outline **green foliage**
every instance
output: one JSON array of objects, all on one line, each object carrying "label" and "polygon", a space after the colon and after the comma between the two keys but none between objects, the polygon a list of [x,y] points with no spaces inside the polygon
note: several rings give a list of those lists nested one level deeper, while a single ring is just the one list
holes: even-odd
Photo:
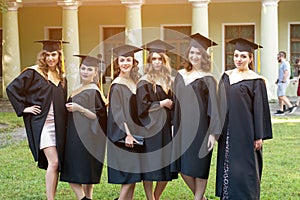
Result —
[{"label": "green foliage", "polygon": [[7,12],[8,6],[7,7],[7,2],[4,0],[2,0],[0,3],[0,12],[3,13]]},{"label": "green foliage", "polygon": [[[290,199],[288,200],[300,199],[300,147],[300,136],[299,132],[300,126],[300,118],[298,117],[290,121],[285,119],[273,118],[273,139],[264,142],[264,167],[261,186],[261,200]],[[0,148],[0,167],[1,171],[0,176],[0,199],[46,199],[45,192],[45,171],[37,168],[29,149],[26,141],[13,144]],[[176,180],[169,182],[162,196],[161,200],[184,199],[194,199],[191,192],[180,177]],[[101,183],[95,186],[93,199],[110,200],[117,198],[120,190],[120,185],[107,184],[107,169],[105,165],[101,179]],[[219,199],[214,196],[215,192],[216,148],[215,148],[206,192],[206,196],[210,199]],[[68,184],[64,182],[59,182],[57,192],[57,199],[76,199],[74,194]],[[135,200],[139,200],[146,199],[143,188],[141,183],[138,183],[134,194]]]}]

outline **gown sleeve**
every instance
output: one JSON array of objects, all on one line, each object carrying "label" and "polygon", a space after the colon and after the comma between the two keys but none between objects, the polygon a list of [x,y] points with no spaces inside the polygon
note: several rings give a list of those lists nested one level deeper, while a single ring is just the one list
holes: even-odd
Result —
[{"label": "gown sleeve", "polygon": [[107,129],[107,113],[105,103],[103,100],[99,91],[96,91],[95,100],[95,110],[97,118],[98,123],[100,126],[104,134],[105,135],[106,135]]},{"label": "gown sleeve", "polygon": [[123,111],[123,107],[125,102],[123,100],[121,88],[116,84],[115,84],[110,87],[109,101],[109,107],[110,105],[109,111],[107,129],[108,127],[108,137],[112,142],[116,142],[126,137],[127,133],[126,135],[124,124],[126,121],[125,115]]},{"label": "gown sleeve", "polygon": [[272,130],[270,113],[267,94],[266,88],[265,84],[263,80],[256,80],[254,83],[254,99],[253,103],[254,111],[254,117],[255,133],[254,138],[255,140],[259,139],[263,139],[263,140],[272,138]]},{"label": "gown sleeve", "polygon": [[6,89],[7,95],[18,117],[22,116],[23,115],[23,111],[27,105],[26,104],[26,95],[28,88],[30,88],[33,79],[33,75],[34,71],[32,70],[26,70],[23,72],[17,77],[8,85]]},{"label": "gown sleeve", "polygon": [[220,135],[222,130],[222,127],[220,117],[218,102],[217,97],[217,81],[212,77],[210,77],[207,82],[207,86],[209,91],[208,104],[208,106],[207,113],[211,120],[210,121],[209,130],[209,134]]}]

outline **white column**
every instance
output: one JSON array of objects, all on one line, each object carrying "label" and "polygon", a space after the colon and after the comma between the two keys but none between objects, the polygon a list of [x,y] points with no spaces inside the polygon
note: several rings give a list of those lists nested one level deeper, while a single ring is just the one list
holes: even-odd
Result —
[{"label": "white column", "polygon": [[261,43],[264,48],[261,51],[261,74],[268,79],[267,84],[269,94],[269,98],[273,99],[277,99],[276,90],[277,88],[275,84],[278,74],[278,67],[277,69],[278,64],[277,60],[278,46],[278,4],[279,0],[262,0],[261,19]]},{"label": "white column", "polygon": [[209,37],[209,32],[208,13],[208,5],[210,2],[210,0],[189,0],[190,3],[192,3],[192,34],[197,33],[197,32],[206,37]]},{"label": "white column", "polygon": [[70,94],[73,90],[77,88],[80,82],[79,70],[79,66],[80,62],[78,58],[79,57],[74,57],[73,55],[81,53],[79,51],[79,42],[78,19],[78,10],[79,2],[76,0],[65,0],[63,1],[59,1],[57,2],[59,6],[62,6],[63,10],[63,20],[62,18],[63,24],[63,40],[70,43],[64,45],[63,48],[65,57],[66,75],[68,83],[68,93]]},{"label": "white column", "polygon": [[[126,5],[126,19],[125,36],[126,44],[128,44],[133,45],[138,47],[142,46],[142,26],[141,11],[141,7],[143,3],[143,0],[121,0],[122,4]],[[139,61],[139,71],[142,75],[144,73],[143,70],[143,55],[141,50],[140,52],[139,52],[135,54],[135,58]]]},{"label": "white column", "polygon": [[2,87],[3,97],[7,99],[6,88],[11,81],[20,74],[20,54],[19,41],[18,18],[18,8],[22,5],[17,2],[7,2],[7,11],[2,13],[3,33],[3,38],[2,43],[3,47],[2,54],[2,76],[3,74],[2,81]]}]

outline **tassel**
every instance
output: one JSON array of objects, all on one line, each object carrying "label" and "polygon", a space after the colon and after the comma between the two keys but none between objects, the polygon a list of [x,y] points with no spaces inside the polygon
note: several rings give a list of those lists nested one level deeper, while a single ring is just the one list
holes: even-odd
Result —
[{"label": "tassel", "polygon": [[260,55],[260,49],[258,44],[257,58],[258,56],[257,60],[258,58],[257,65],[257,71],[259,75],[261,72],[261,68]]},{"label": "tassel", "polygon": [[114,60],[113,51],[113,47],[111,50],[111,80],[115,79],[114,78]]},{"label": "tassel", "polygon": [[62,66],[62,70],[61,68],[63,75],[65,72],[65,67],[64,58],[63,47],[62,40],[60,41],[61,49],[61,56],[62,62],[61,60],[62,64],[61,62]]}]

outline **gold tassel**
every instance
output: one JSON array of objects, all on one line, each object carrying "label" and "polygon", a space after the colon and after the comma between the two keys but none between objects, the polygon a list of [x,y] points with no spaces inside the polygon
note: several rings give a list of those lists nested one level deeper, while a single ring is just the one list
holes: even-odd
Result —
[{"label": "gold tassel", "polygon": [[65,67],[64,58],[63,47],[63,43],[61,39],[60,43],[61,47],[61,56],[62,62],[61,60],[62,64],[62,70],[61,68],[63,75],[65,72]]},{"label": "gold tassel", "polygon": [[[103,90],[103,76],[102,71],[101,69],[100,76],[100,90],[103,94],[104,91]],[[102,65],[102,63],[100,64]],[[102,68],[102,66],[100,67]]]},{"label": "gold tassel", "polygon": [[147,63],[147,55],[146,44],[143,51],[143,63],[145,67]]},{"label": "gold tassel", "polygon": [[258,44],[257,58],[258,56],[257,67],[257,71],[259,75],[261,71],[260,55],[260,48]]},{"label": "gold tassel", "polygon": [[114,78],[114,60],[113,51],[113,47],[111,50],[111,80],[115,79]]}]

